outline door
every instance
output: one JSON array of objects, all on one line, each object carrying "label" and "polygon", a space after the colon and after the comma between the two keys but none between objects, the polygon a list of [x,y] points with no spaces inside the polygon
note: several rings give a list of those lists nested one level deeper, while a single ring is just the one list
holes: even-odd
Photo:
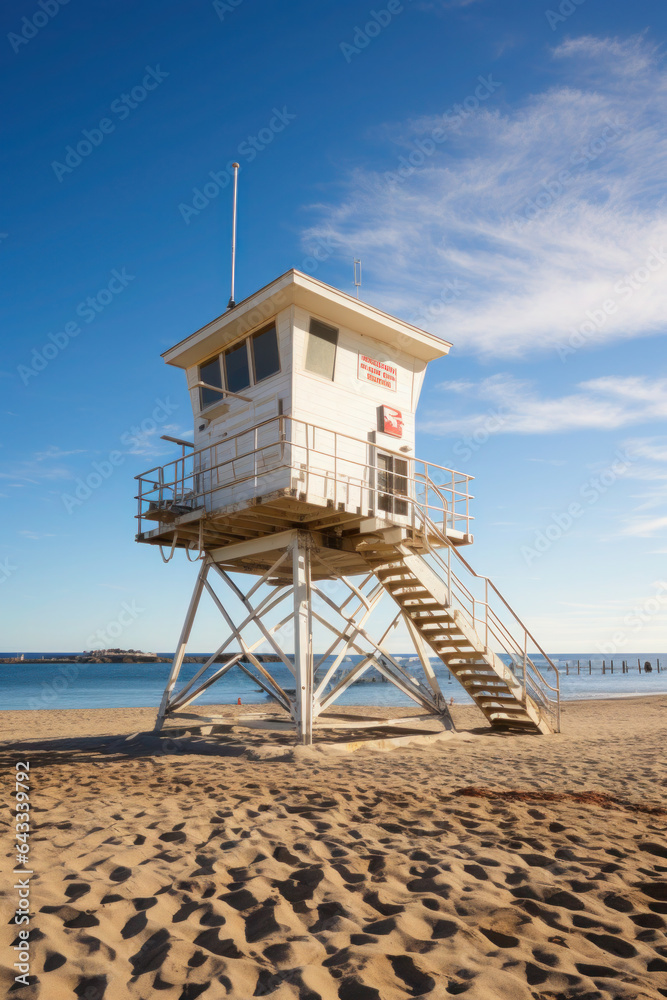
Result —
[{"label": "door", "polygon": [[377,452],[377,506],[379,511],[404,516],[408,514],[408,502],[405,498],[408,494],[408,461],[391,455]]}]

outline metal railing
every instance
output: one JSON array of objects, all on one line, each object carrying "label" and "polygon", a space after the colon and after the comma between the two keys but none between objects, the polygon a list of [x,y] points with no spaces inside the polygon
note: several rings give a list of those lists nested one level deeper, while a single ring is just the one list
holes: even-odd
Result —
[{"label": "metal railing", "polygon": [[401,524],[416,525],[416,508],[425,511],[442,533],[458,532],[469,535],[472,518],[470,511],[470,476],[355,437],[282,415],[269,419],[198,451],[190,452],[165,465],[155,467],[137,476],[139,533],[143,532],[143,521],[169,510],[176,514],[200,508],[212,511],[240,501],[283,489],[310,502],[384,516]]},{"label": "metal railing", "polygon": [[[486,646],[498,654],[515,677],[524,697],[528,694],[556,730],[560,730],[560,698],[558,669],[492,582],[476,573],[451,542],[451,533],[470,535],[470,476],[348,435],[282,415],[269,419],[221,441],[138,475],[138,521],[141,534],[145,517],[169,510],[176,515],[201,508],[213,511],[243,499],[265,495],[277,488],[300,498],[334,508],[355,509],[365,515],[374,513],[418,532],[437,571],[447,586],[450,603],[462,611]],[[549,683],[534,660],[540,656],[554,683]]]},{"label": "metal railing", "polygon": [[[500,656],[521,686],[523,699],[528,695],[546,717],[552,729],[560,732],[560,689],[558,669],[513,609],[490,579],[477,573],[460,553],[442,534],[425,512],[421,512],[422,532],[428,552],[428,557],[447,586],[450,603],[462,611],[485,646]],[[553,684],[548,681],[534,660],[538,656],[544,660],[545,668],[553,679]],[[442,544],[435,548],[430,540],[434,537]]]}]

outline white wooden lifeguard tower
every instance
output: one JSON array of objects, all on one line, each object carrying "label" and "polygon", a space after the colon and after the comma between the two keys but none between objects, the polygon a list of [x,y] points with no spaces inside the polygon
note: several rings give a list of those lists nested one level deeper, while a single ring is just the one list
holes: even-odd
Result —
[{"label": "white wooden lifeguard tower", "polygon": [[[157,720],[157,730],[168,720],[231,721],[221,717],[194,713],[192,703],[231,669],[241,668],[285,710],[285,718],[249,716],[239,722],[266,728],[296,727],[299,742],[311,744],[314,730],[381,725],[382,719],[350,717],[331,711],[339,695],[372,667],[417,704],[421,712],[393,725],[414,725],[417,718],[436,717],[449,729],[451,722],[432,659],[438,656],[492,724],[548,733],[559,728],[558,671],[490,581],[473,571],[458,549],[471,543],[470,476],[415,457],[415,414],[427,364],[448,354],[450,344],[296,270],[290,270],[163,354],[164,359],[185,370],[194,414],[194,445],[181,441],[182,457],[139,476],[137,541],[160,547],[165,560],[182,548],[200,567]],[[207,591],[225,622],[220,645],[189,681],[178,686],[179,673],[199,603]],[[279,684],[259,647],[287,666],[294,687]],[[391,652],[387,637],[400,624],[413,659]],[[370,621],[383,601],[391,608],[376,631]],[[313,648],[313,631],[331,636],[324,649]],[[227,588],[224,598],[213,588],[213,580]]]}]

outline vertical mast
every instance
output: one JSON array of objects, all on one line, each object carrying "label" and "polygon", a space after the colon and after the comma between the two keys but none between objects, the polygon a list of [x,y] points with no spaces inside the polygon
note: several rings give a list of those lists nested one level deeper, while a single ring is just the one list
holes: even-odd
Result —
[{"label": "vertical mast", "polygon": [[235,306],[235,276],[236,254],[237,207],[238,177],[239,163],[235,162],[232,165],[234,172],[233,197],[232,243],[231,272],[231,293],[228,305],[228,309]]}]

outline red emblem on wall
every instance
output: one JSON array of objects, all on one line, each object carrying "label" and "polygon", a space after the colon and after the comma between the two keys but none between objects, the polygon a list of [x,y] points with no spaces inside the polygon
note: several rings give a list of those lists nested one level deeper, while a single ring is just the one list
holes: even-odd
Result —
[{"label": "red emblem on wall", "polygon": [[403,433],[403,419],[401,411],[392,407],[385,405],[381,407],[381,426],[385,434],[395,437],[401,438]]}]

